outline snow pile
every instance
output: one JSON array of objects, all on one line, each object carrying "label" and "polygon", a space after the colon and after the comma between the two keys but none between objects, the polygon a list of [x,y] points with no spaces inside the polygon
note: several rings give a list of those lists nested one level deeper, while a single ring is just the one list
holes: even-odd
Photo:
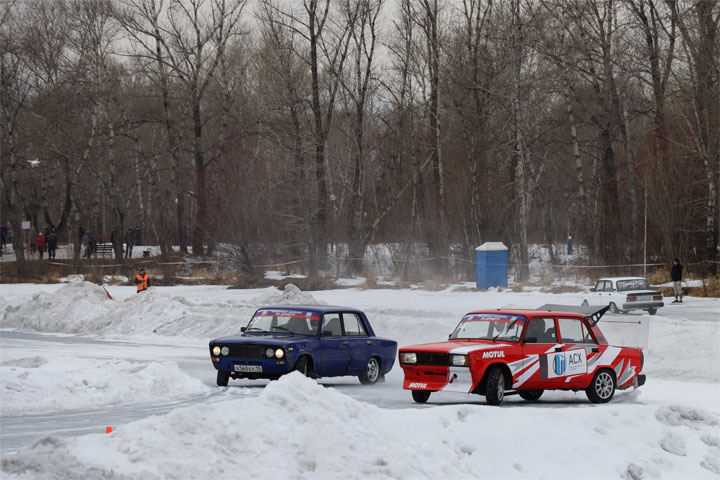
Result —
[{"label": "snow pile", "polygon": [[[502,408],[474,405],[456,405],[431,408],[388,410],[362,403],[332,389],[324,388],[296,373],[269,384],[259,396],[179,409],[161,417],[152,417],[117,428],[111,435],[89,435],[66,439],[47,437],[1,461],[5,478],[20,479],[55,478],[135,478],[152,479],[225,478],[229,472],[242,472],[243,478],[284,478],[411,479],[539,478],[565,478],[580,475],[584,478],[634,478],[659,477],[710,478],[720,473],[717,436],[718,416],[708,410],[677,406],[648,407],[635,404],[582,405],[575,408],[551,409],[552,415],[539,415],[536,408]],[[621,442],[622,438],[635,438],[641,428],[643,441]]]},{"label": "snow pile", "polygon": [[213,390],[199,380],[191,377],[181,370],[175,362],[132,362],[124,360],[80,358],[66,355],[54,355],[50,357],[37,356],[12,359],[0,362],[0,378],[2,382],[0,397],[3,415],[53,412],[143,403],[168,401],[181,397],[196,395],[209,395]]},{"label": "snow pile", "polygon": [[256,309],[263,305],[298,304],[312,305],[325,304],[291,284],[286,285],[284,292],[273,292],[248,301],[236,300],[209,300],[168,295],[166,290],[152,288],[139,295],[132,295],[125,298],[110,300],[102,287],[88,282],[77,282],[65,286],[54,292],[35,293],[29,300],[13,305],[8,299],[1,299],[4,313],[0,321],[0,328],[30,331],[111,336],[144,335],[182,336],[200,338],[205,338],[239,332],[241,326],[246,324]]},{"label": "snow pile", "polygon": [[327,305],[327,303],[317,300],[311,294],[301,291],[296,285],[289,283],[284,287],[284,291],[280,293],[271,293],[257,297],[251,300],[251,303],[261,306],[266,305],[268,306],[273,305]]},{"label": "snow pile", "polygon": [[106,316],[115,306],[101,287],[88,282],[74,282],[54,292],[41,292],[32,295],[31,299],[16,306],[5,306],[3,318],[0,322],[0,326],[4,328],[18,328],[34,331],[71,333],[95,333],[106,327],[108,323]]}]

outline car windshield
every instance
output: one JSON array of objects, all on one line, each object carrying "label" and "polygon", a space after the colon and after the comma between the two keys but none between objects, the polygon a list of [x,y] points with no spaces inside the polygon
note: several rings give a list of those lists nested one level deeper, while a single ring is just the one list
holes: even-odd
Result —
[{"label": "car windshield", "polygon": [[632,279],[628,280],[620,280],[616,282],[618,291],[644,290],[652,289],[649,283],[646,279]]},{"label": "car windshield", "polygon": [[257,311],[248,325],[245,332],[259,334],[263,333],[301,335],[309,336],[316,335],[318,331],[318,323],[320,318],[319,313],[301,310],[288,310],[262,309]]},{"label": "car windshield", "polygon": [[514,342],[519,341],[520,334],[525,321],[525,317],[521,316],[497,313],[480,313],[476,314],[469,314],[464,317],[451,335],[449,339],[466,339],[495,340]]}]

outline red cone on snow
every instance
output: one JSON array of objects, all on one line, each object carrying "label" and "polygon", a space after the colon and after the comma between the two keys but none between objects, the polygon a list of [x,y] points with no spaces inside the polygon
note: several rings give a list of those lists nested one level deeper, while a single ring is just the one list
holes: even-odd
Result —
[{"label": "red cone on snow", "polygon": [[106,434],[108,434],[112,433],[112,429],[113,430],[111,426],[107,426],[106,429]]}]

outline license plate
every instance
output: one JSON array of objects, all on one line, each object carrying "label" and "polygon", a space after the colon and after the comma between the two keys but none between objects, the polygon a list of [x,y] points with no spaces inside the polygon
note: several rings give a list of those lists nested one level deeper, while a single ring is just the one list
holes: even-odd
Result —
[{"label": "license plate", "polygon": [[638,299],[638,301],[650,301],[652,300],[652,296],[639,296]]},{"label": "license plate", "polygon": [[258,373],[262,373],[262,366],[256,365],[235,365],[234,368],[236,372]]}]

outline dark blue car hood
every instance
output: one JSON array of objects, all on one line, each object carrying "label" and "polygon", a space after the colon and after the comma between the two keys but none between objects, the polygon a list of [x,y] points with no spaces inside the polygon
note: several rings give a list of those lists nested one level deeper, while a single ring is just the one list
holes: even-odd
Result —
[{"label": "dark blue car hood", "polygon": [[215,339],[210,342],[212,344],[217,344],[221,343],[228,344],[240,344],[249,343],[253,344],[274,345],[280,346],[307,340],[315,339],[316,337],[312,336],[281,334],[267,334],[265,335],[239,335],[223,337]]}]

